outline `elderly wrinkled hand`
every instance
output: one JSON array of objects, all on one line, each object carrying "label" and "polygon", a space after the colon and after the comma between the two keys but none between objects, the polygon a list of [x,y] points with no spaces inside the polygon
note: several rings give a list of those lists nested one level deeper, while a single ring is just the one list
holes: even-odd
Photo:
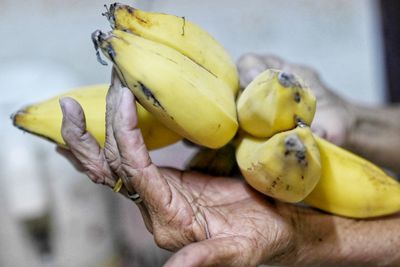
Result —
[{"label": "elderly wrinkled hand", "polygon": [[106,142],[103,149],[86,129],[83,110],[77,102],[70,98],[65,98],[60,101],[63,113],[62,135],[69,148],[69,152],[63,150],[63,154],[67,156],[78,168],[86,173],[92,181],[114,188],[118,179],[122,179],[124,186],[120,192],[128,197],[134,196],[147,228],[153,235],[158,246],[173,251],[178,251],[167,264],[172,266],[206,266],[210,265],[253,266],[259,263],[291,258],[294,244],[294,228],[291,211],[292,206],[270,200],[253,190],[241,180],[224,177],[215,177],[193,172],[185,172],[168,168],[160,168],[153,164],[138,128],[134,97],[130,90],[123,86],[115,74],[107,97],[106,132]]},{"label": "elderly wrinkled hand", "polygon": [[346,139],[354,119],[349,109],[349,103],[344,99],[337,95],[322,82],[317,72],[309,67],[302,65],[290,63],[274,55],[267,55],[250,53],[242,56],[238,61],[238,68],[242,87],[246,87],[256,76],[265,70],[271,68],[278,69],[299,75],[313,91],[317,98],[317,110],[311,127],[315,133],[340,146],[345,145]]}]

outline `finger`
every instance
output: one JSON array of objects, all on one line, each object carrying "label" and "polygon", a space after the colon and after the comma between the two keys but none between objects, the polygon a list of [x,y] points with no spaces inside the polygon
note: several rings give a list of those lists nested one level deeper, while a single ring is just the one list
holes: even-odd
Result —
[{"label": "finger", "polygon": [[312,91],[316,97],[318,102],[317,103],[318,106],[325,105],[335,100],[338,97],[328,87],[321,79],[321,78],[317,71],[312,68],[311,67],[299,64],[285,63],[282,69],[285,71],[298,75]]},{"label": "finger", "polygon": [[322,127],[319,125],[314,125],[314,123],[311,127],[312,132],[316,135],[322,138],[326,138],[326,130]]},{"label": "finger", "polygon": [[140,130],[137,126],[137,116],[134,96],[130,90],[125,87],[121,87],[122,94],[118,107],[116,108],[112,126],[113,127],[114,135],[121,157],[121,167],[123,174],[129,181],[133,188],[150,207],[154,209],[161,206],[166,206],[172,195],[167,182],[158,169],[152,162],[142,136]]},{"label": "finger", "polygon": [[85,171],[84,167],[83,167],[78,159],[74,156],[70,150],[63,148],[59,146],[56,147],[56,152],[63,156],[64,157],[73,165],[75,169],[81,172],[83,172]]},{"label": "finger", "polygon": [[239,59],[237,63],[240,79],[241,86],[244,88],[252,81],[261,73],[267,69],[280,69],[284,65],[284,61],[279,57],[273,55],[265,54],[267,55],[250,54],[246,54]]},{"label": "finger", "polygon": [[325,108],[318,109],[318,108],[312,123],[311,126],[312,129],[322,129],[326,133],[322,137],[335,144],[340,146],[344,144],[346,137],[347,132],[345,124],[342,118],[346,118],[346,114],[340,114],[343,112],[331,107],[323,107]]},{"label": "finger", "polygon": [[[115,69],[113,68],[111,77],[111,84],[109,89],[107,93],[106,102],[106,136],[104,148],[104,154],[107,161],[112,171],[118,175],[121,175],[121,170],[119,170],[121,165],[121,159],[119,153],[118,147],[115,139],[112,125],[115,115],[115,111],[119,104],[121,96],[120,90],[121,84],[116,73]],[[125,185],[127,181],[123,181]],[[123,178],[122,176],[118,178]]]},{"label": "finger", "polygon": [[86,131],[86,124],[83,110],[79,103],[73,99],[68,97],[60,99],[60,105],[63,113],[62,130],[62,136],[65,142],[70,149],[72,153],[81,164],[85,170],[85,172],[93,182],[97,183],[106,184],[113,188],[114,184],[114,181],[112,177],[113,176],[100,147],[96,140],[90,133]]},{"label": "finger", "polygon": [[282,69],[283,67],[286,63],[282,58],[275,55],[269,54],[265,54],[261,56],[261,58],[264,64],[266,69]]},{"label": "finger", "polygon": [[240,84],[242,88],[244,88],[257,76],[266,69],[266,67],[262,59],[259,55],[253,54],[245,54],[244,56],[240,57],[237,63],[238,73],[239,71]]},{"label": "finger", "polygon": [[257,262],[251,263],[247,261],[253,260],[257,257],[256,252],[251,258],[246,255],[246,251],[244,251],[242,246],[232,238],[223,238],[209,239],[185,246],[171,257],[164,266],[166,267],[185,266],[189,267],[193,266],[256,266]]}]

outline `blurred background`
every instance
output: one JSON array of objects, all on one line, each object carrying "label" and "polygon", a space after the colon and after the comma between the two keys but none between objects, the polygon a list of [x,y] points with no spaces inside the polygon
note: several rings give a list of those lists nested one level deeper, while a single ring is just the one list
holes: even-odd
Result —
[{"label": "blurred background", "polygon": [[[9,116],[25,105],[49,98],[74,87],[96,83],[109,82],[110,67],[101,66],[96,59],[90,36],[95,29],[109,30],[109,24],[101,14],[105,9],[103,5],[113,2],[82,0],[38,0],[34,1],[12,0],[2,0],[0,12],[0,34],[2,38],[0,54],[0,78],[2,95],[0,99],[0,137],[2,141],[0,155],[0,266],[153,266],[160,266],[170,254],[155,246],[151,235],[147,233],[137,209],[132,203],[113,193],[109,189],[96,186],[83,175],[74,170],[66,160],[56,153],[54,144],[22,132],[12,126]],[[309,65],[318,70],[325,82],[334,90],[343,96],[359,103],[376,104],[398,99],[393,86],[396,80],[390,75],[391,57],[388,53],[393,45],[390,33],[390,5],[397,1],[357,0],[339,0],[323,1],[301,0],[296,1],[284,0],[209,0],[197,1],[175,0],[143,0],[139,1],[119,1],[142,9],[174,14],[196,23],[212,34],[231,54],[235,60],[247,52],[276,54],[290,61]],[[151,156],[156,163],[181,168],[193,151],[179,143],[170,147],[153,152]]]}]

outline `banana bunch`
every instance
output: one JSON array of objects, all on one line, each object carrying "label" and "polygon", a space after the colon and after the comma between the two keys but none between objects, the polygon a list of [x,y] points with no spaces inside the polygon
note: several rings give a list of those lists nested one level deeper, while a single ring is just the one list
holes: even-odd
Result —
[{"label": "banana bunch", "polygon": [[[239,88],[239,78],[234,62],[222,46],[204,30],[184,18],[164,14],[147,12],[124,5],[112,4],[105,14],[115,29],[106,35],[97,31],[92,35],[100,62],[106,64],[101,58],[98,49],[102,50],[113,63],[121,79],[134,93],[138,102],[139,127],[142,132],[146,144],[149,149],[156,149],[173,143],[185,137],[192,142],[206,147],[215,148],[224,147],[237,133],[238,126],[235,103],[235,96]],[[14,125],[26,131],[46,138],[60,144],[64,144],[61,134],[61,125],[62,117],[58,101],[61,96],[71,96],[80,102],[85,112],[88,131],[92,133],[100,144],[104,144],[105,134],[105,98],[108,85],[96,85],[76,89],[46,101],[32,105],[15,113],[13,120]]]},{"label": "banana bunch", "polygon": [[220,148],[229,142],[237,132],[238,126],[235,103],[235,96],[231,88],[223,81],[203,67],[173,48],[161,43],[155,42],[121,30],[114,30],[107,34],[98,31],[94,33],[94,40],[105,56],[111,60],[117,70],[122,81],[134,94],[139,102],[160,121],[170,129],[194,143],[211,148]]},{"label": "banana bunch", "polygon": [[97,31],[92,34],[94,43],[113,64],[123,82],[134,94],[139,103],[170,129],[193,143],[210,148],[220,148],[230,142],[237,132],[238,126],[235,102],[235,96],[239,87],[239,78],[234,62],[222,46],[204,30],[184,18],[171,15],[144,11],[120,4],[112,4],[105,14],[111,23],[114,30],[107,34]]},{"label": "banana bunch", "polygon": [[241,171],[247,182],[257,190],[272,197],[288,202],[303,202],[309,205],[334,214],[355,218],[368,218],[390,214],[400,211],[400,184],[372,163],[318,137],[314,136],[306,125],[311,123],[315,110],[315,98],[298,77],[276,70],[268,70],[261,74],[246,88],[237,101],[240,128],[245,131],[237,141],[236,158]]},{"label": "banana bunch", "polygon": [[247,182],[257,190],[265,194],[286,202],[300,202],[314,189],[320,178],[321,174],[320,155],[314,138],[310,129],[305,125],[311,123],[315,112],[316,100],[310,89],[306,87],[300,78],[294,75],[277,70],[269,69],[257,76],[245,89],[237,101],[237,106],[240,128],[246,132],[237,143],[236,158],[240,169]]},{"label": "banana bunch", "polygon": [[[105,125],[106,103],[106,96],[109,85],[105,84],[98,84],[74,89],[68,92],[45,101],[30,105],[18,111],[12,116],[13,124],[17,127],[25,131],[45,138],[60,145],[65,145],[64,141],[61,135],[62,114],[59,102],[60,98],[68,96],[73,98],[80,103],[85,113],[87,129],[103,147],[105,140]],[[149,149],[157,149],[174,143],[182,139],[179,135],[171,131],[162,124],[158,122],[154,116],[137,103],[138,126],[141,130],[145,143]]]}]

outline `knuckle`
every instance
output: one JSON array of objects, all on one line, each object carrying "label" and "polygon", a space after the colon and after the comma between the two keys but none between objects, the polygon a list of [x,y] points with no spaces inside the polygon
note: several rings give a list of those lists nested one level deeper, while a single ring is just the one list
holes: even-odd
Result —
[{"label": "knuckle", "polygon": [[262,56],[262,61],[264,64],[266,69],[267,68],[281,68],[285,63],[283,59],[275,55],[271,54],[266,54]]},{"label": "knuckle", "polygon": [[176,237],[172,236],[165,231],[156,230],[153,227],[154,233],[153,232],[155,243],[161,248],[169,250],[175,250],[180,248],[181,246],[178,245],[179,242],[177,242]]},{"label": "knuckle", "polygon": [[79,141],[84,143],[89,141],[91,137],[91,134],[85,130],[83,130],[78,133],[76,133],[80,135],[78,135],[78,139]]},{"label": "knuckle", "polygon": [[83,165],[87,171],[86,172],[91,180],[95,183],[99,184],[103,184],[105,183],[105,179],[107,175],[104,171],[104,169],[100,161],[89,161]]},{"label": "knuckle", "polygon": [[306,65],[296,64],[290,64],[289,66],[288,64],[288,69],[298,75],[302,76],[303,79],[308,80],[318,81],[319,79],[319,75],[317,71],[311,67]]},{"label": "knuckle", "polygon": [[251,67],[255,64],[258,64],[261,60],[259,55],[252,53],[248,53],[243,55],[238,59],[238,60],[237,64],[239,68],[243,68],[243,69]]},{"label": "knuckle", "polygon": [[130,167],[132,166],[122,163],[114,170],[118,173],[124,173],[129,180],[131,180],[135,178],[136,177],[141,177],[143,176],[141,170],[139,169],[140,170]]},{"label": "knuckle", "polygon": [[96,174],[90,171],[87,171],[86,174],[90,179],[93,183],[100,184],[104,184],[105,179],[104,178],[103,176],[96,175]]},{"label": "knuckle", "polygon": [[61,132],[62,136],[64,140],[64,141],[68,142],[72,140],[74,140],[74,138],[76,135],[73,130],[70,129],[66,127],[62,127]]},{"label": "knuckle", "polygon": [[111,168],[114,170],[116,170],[120,168],[121,163],[119,157],[119,155],[113,149],[106,145],[104,149],[104,153],[106,160]]},{"label": "knuckle", "polygon": [[75,141],[80,142],[85,142],[89,139],[90,135],[86,130],[76,126],[77,125],[73,125],[73,127],[62,127],[61,132],[62,136],[66,142],[71,142]]}]

